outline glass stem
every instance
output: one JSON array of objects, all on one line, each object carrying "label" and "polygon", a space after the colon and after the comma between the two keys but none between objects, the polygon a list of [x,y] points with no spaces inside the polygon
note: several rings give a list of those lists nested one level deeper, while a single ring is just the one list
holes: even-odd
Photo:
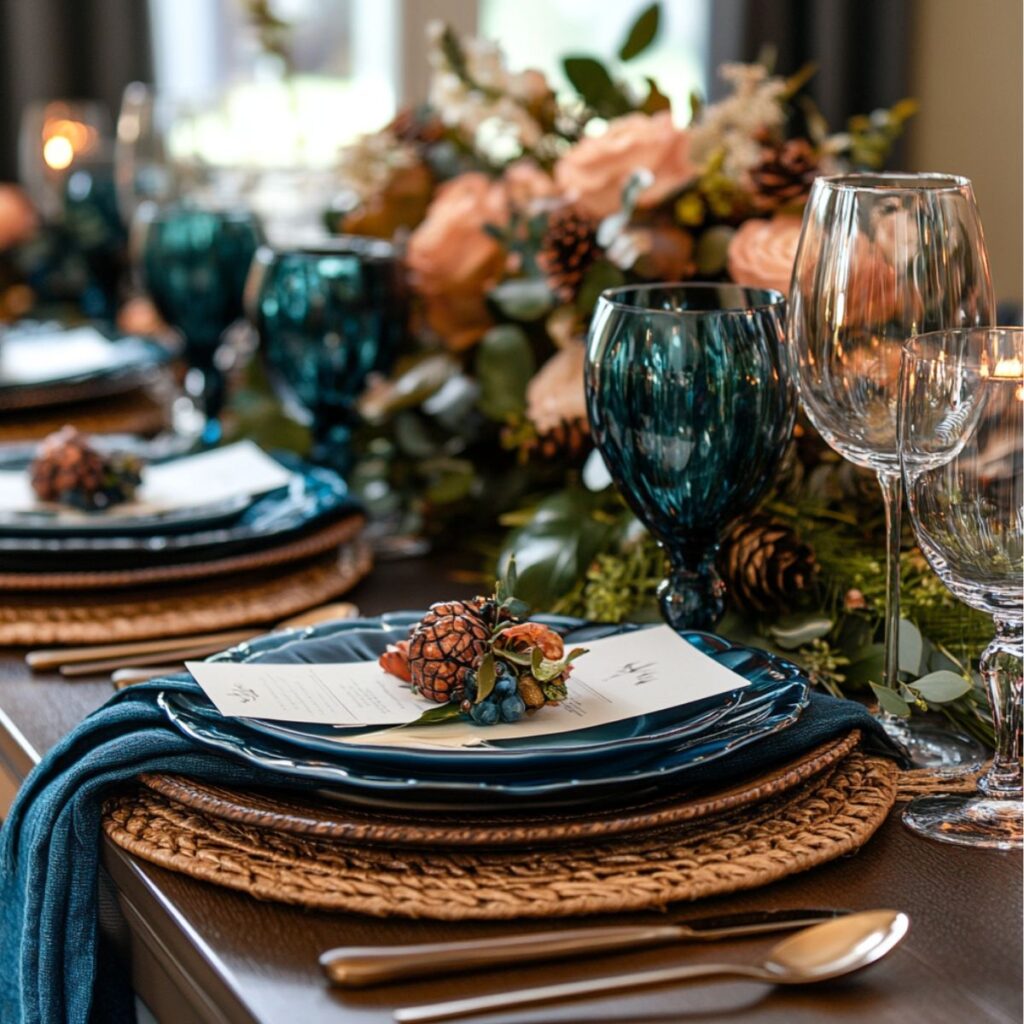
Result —
[{"label": "glass stem", "polygon": [[886,523],[886,591],[884,645],[884,666],[883,683],[887,687],[898,691],[900,599],[900,577],[902,480],[899,472],[879,471],[877,475],[883,494]]},{"label": "glass stem", "polygon": [[990,797],[1020,801],[1022,797],[1022,690],[1024,686],[1024,624],[995,619],[996,637],[981,656],[980,669],[988,694],[996,739],[996,750],[992,766],[979,783],[979,787]]}]

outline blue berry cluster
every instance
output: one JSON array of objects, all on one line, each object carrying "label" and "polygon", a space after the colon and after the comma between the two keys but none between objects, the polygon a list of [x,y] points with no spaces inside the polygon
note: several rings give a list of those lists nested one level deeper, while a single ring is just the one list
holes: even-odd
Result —
[{"label": "blue berry cluster", "polygon": [[499,722],[514,723],[521,719],[526,709],[525,703],[518,691],[518,682],[517,677],[507,664],[499,660],[495,665],[496,680],[493,689],[484,700],[476,702],[478,692],[476,671],[471,670],[466,673],[464,681],[465,698],[462,705],[462,710],[467,713],[475,724],[486,726],[493,725]]}]

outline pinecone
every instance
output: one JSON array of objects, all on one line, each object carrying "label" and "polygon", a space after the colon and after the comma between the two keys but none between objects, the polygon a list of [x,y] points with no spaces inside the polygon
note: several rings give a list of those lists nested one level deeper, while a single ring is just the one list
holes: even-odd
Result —
[{"label": "pinecone", "polygon": [[535,434],[523,443],[521,450],[526,457],[552,462],[557,461],[580,465],[593,447],[587,420],[576,418],[571,420],[563,420],[553,429],[543,434]]},{"label": "pinecone", "polygon": [[587,270],[597,254],[597,225],[573,206],[567,205],[556,209],[550,215],[537,257],[538,266],[546,278],[551,291],[563,302],[573,301]]},{"label": "pinecone", "polygon": [[433,604],[411,633],[408,652],[409,670],[413,687],[423,696],[442,704],[462,698],[466,673],[475,667],[487,651],[491,628],[484,615],[484,609],[479,601],[452,601]]},{"label": "pinecone", "polygon": [[132,498],[141,479],[142,459],[125,453],[102,454],[92,447],[86,438],[71,426],[67,426],[43,440],[30,468],[31,487],[41,501],[59,502],[90,511],[99,510]]},{"label": "pinecone", "polygon": [[753,205],[759,213],[772,213],[788,205],[800,202],[808,195],[813,181],[818,172],[818,155],[808,140],[801,138],[787,140],[777,146],[763,148],[761,163],[749,173],[754,192]]},{"label": "pinecone", "polygon": [[727,535],[719,552],[718,567],[727,585],[728,598],[734,607],[741,612],[774,612],[787,609],[799,593],[811,585],[817,570],[815,555],[810,546],[802,542],[789,526],[762,515],[755,516],[733,527]]}]

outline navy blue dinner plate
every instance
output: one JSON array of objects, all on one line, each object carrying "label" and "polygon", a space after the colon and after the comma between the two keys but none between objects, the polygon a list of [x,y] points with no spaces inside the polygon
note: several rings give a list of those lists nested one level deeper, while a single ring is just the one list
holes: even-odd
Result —
[{"label": "navy blue dinner plate", "polygon": [[[168,691],[160,702],[171,722],[198,742],[290,776],[312,779],[343,791],[394,797],[416,796],[444,802],[474,795],[499,801],[540,797],[575,802],[608,789],[657,783],[771,735],[795,721],[807,701],[808,683],[795,664],[707,633],[689,632],[683,637],[748,680],[746,687],[695,705],[685,702],[685,680],[681,680],[681,705],[669,710],[573,734],[502,742],[489,747],[438,751],[363,746],[330,738],[339,730],[223,717],[205,699]],[[217,656],[217,660],[320,663],[375,659],[388,643],[403,637],[422,612],[411,612],[320,626],[291,634],[267,636]],[[587,624],[563,617],[537,616],[563,632],[570,644],[643,627]]]}]

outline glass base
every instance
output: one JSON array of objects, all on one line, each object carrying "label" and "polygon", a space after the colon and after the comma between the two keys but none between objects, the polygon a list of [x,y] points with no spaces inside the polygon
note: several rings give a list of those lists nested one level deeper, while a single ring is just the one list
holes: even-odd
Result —
[{"label": "glass base", "polygon": [[907,720],[893,715],[881,714],[877,717],[888,735],[905,748],[915,768],[924,768],[954,774],[975,771],[983,765],[987,755],[985,749],[980,743],[969,736],[916,719]]},{"label": "glass base", "polygon": [[1004,850],[1019,850],[1024,848],[1024,803],[1013,799],[994,799],[976,796],[937,796],[917,798],[910,803],[903,814],[903,822],[913,832],[934,840],[957,845]]}]

